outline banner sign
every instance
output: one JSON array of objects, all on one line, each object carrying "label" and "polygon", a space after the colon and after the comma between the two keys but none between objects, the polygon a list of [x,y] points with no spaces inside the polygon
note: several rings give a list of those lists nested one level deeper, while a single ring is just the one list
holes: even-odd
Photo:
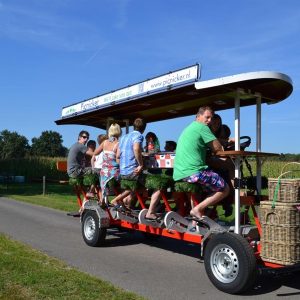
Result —
[{"label": "banner sign", "polygon": [[199,66],[197,63],[196,65],[166,74],[140,83],[105,94],[86,100],[76,104],[65,107],[62,110],[62,117],[66,117],[74,114],[83,113],[83,112],[101,108],[108,105],[115,104],[122,101],[140,97],[141,95],[146,94],[150,94],[153,92],[157,92],[172,88],[172,86],[176,86],[188,83],[189,82],[196,82],[199,78]]}]

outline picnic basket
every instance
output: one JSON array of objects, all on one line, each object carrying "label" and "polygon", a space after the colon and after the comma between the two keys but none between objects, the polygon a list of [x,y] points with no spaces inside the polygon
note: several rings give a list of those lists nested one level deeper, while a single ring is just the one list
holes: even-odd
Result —
[{"label": "picnic basket", "polygon": [[[296,172],[300,173],[300,164],[299,162],[291,162],[284,165],[278,178],[269,178],[268,180],[269,200],[273,201],[273,203],[278,202],[292,203],[296,202],[300,202],[300,177],[296,178],[295,176],[290,176],[290,178],[286,178],[287,175],[291,175]],[[286,171],[286,168],[291,165],[295,165],[299,166],[299,168],[297,169]]]},{"label": "picnic basket", "polygon": [[285,265],[291,265],[300,262],[300,190],[300,178],[282,178],[299,170],[295,170],[285,171],[287,166],[296,165],[300,167],[300,163],[292,162],[284,165],[282,169],[279,177],[275,179],[271,178],[268,183],[269,191],[269,201],[260,201],[260,222],[262,227],[261,244],[261,256],[264,261]]}]

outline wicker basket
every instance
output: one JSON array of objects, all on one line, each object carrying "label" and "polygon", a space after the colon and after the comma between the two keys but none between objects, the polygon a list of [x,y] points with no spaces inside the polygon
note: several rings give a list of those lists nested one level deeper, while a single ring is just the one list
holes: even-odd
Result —
[{"label": "wicker basket", "polygon": [[291,265],[300,262],[300,243],[296,244],[278,243],[263,241],[261,241],[262,247],[261,254],[261,258],[265,261],[271,262],[284,265]]},{"label": "wicker basket", "polygon": [[300,203],[276,203],[275,208],[272,202],[268,201],[262,201],[260,204],[260,210],[259,217],[262,228],[261,243],[261,256],[263,260],[284,265],[289,265],[300,262]]},{"label": "wicker basket", "polygon": [[[280,185],[278,191],[277,198],[277,202],[300,202],[300,179],[281,179],[280,181]],[[278,179],[273,178],[269,178],[268,180],[269,200],[273,201],[275,194],[276,188],[278,183]]]},{"label": "wicker basket", "polygon": [[261,224],[275,225],[279,225],[296,226],[300,225],[300,203],[276,203],[276,207],[273,207],[272,202],[268,201],[260,201],[259,217]]},{"label": "wicker basket", "polygon": [[300,178],[283,178],[283,177],[296,171],[299,172],[299,169],[295,170],[285,171],[286,167],[294,164],[300,166],[300,163],[296,162],[291,162],[284,165],[278,178],[269,178],[268,180],[269,200],[275,202],[300,202]]},{"label": "wicker basket", "polygon": [[266,242],[275,243],[273,242],[279,243],[294,244],[292,245],[299,244],[300,246],[300,225],[296,226],[278,226],[270,225],[264,224],[266,225],[262,225],[262,234],[261,241]]}]

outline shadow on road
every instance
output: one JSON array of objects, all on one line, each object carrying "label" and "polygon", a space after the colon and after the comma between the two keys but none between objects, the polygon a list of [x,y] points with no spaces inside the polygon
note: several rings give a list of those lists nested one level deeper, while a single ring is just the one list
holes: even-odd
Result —
[{"label": "shadow on road", "polygon": [[109,248],[110,247],[119,247],[142,243],[143,241],[139,235],[131,231],[126,230],[122,228],[115,228],[113,229],[109,229],[107,233],[107,235],[104,246],[105,247]]},{"label": "shadow on road", "polygon": [[[203,263],[200,256],[200,245],[167,238],[149,234],[144,234],[141,232],[126,231],[114,229],[115,230],[109,230],[108,235],[110,238],[106,240],[105,247],[116,247],[142,243],[147,245],[165,250],[174,253],[185,255],[199,259],[198,263]],[[300,295],[300,270],[292,273],[277,273],[275,270],[271,273],[264,269],[259,271],[261,271],[257,281],[253,288],[242,295],[247,296],[254,296],[266,294],[273,292],[284,286],[295,289],[297,291],[290,293],[281,293],[276,296],[289,298],[288,297]]]},{"label": "shadow on road", "polygon": [[298,290],[291,293],[280,293],[275,296],[282,297],[286,297],[300,295],[300,271],[291,273],[283,274],[270,273],[272,274],[266,274],[264,271],[259,277],[254,287],[243,295],[250,295],[252,296],[257,295],[261,295],[269,293],[274,291],[284,286]]},{"label": "shadow on road", "polygon": [[105,247],[125,246],[129,244],[137,244],[141,243],[175,253],[181,254],[189,256],[200,259],[200,245],[181,241],[164,237],[158,236],[159,235],[148,234],[144,232],[132,231],[129,230],[127,231],[121,228],[121,232],[115,229],[108,231],[108,236],[114,236],[114,239],[106,239]]}]

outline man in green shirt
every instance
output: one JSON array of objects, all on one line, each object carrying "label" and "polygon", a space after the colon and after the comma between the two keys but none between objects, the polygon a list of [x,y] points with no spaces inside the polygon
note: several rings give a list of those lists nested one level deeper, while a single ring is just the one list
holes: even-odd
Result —
[{"label": "man in green shirt", "polygon": [[173,177],[175,181],[181,180],[192,183],[200,184],[205,190],[209,192],[209,196],[191,210],[190,214],[195,217],[200,218],[204,215],[205,208],[210,205],[214,205],[226,197],[229,193],[229,187],[222,177],[208,168],[206,161],[206,153],[208,146],[212,151],[213,153],[222,150],[222,146],[210,130],[208,126],[214,113],[210,107],[200,107],[195,120],[189,126],[185,128],[178,140],[174,165],[174,172]]}]

